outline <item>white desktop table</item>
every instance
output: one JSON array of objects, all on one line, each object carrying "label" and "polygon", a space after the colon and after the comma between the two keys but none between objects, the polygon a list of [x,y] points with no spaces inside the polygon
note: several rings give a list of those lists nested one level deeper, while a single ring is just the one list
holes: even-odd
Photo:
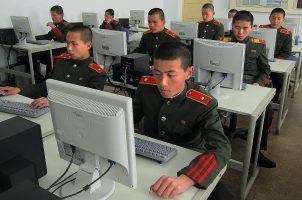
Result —
[{"label": "white desktop table", "polygon": [[300,45],[293,45],[292,48],[292,52],[297,53],[298,53],[298,60],[295,77],[294,83],[294,87],[292,95],[292,99],[294,97],[295,93],[296,93],[299,86],[299,82],[301,77],[301,70],[302,54],[302,44],[298,44]]},{"label": "white desktop table", "polygon": [[[251,154],[256,123],[257,119],[261,116],[261,121],[259,137],[257,143],[257,147],[256,152],[259,152],[260,145],[263,125],[265,114],[265,110],[267,106],[273,98],[275,93],[275,89],[257,86],[251,85],[248,84],[246,90],[236,90],[221,88],[221,92],[230,96],[226,99],[218,99],[218,109],[221,110],[238,114],[249,116],[249,122],[247,144],[246,148],[245,153],[244,161],[242,162],[231,159],[229,166],[230,167],[240,171],[242,171],[242,177],[240,193],[240,198],[245,200],[255,180],[258,175],[260,167],[255,164],[249,179],[249,170]],[[258,157],[258,153],[256,153],[255,158],[255,163],[257,163]]]},{"label": "white desktop table", "polygon": [[[7,73],[15,74],[15,75],[24,77],[31,78],[32,82],[32,84],[35,84],[35,79],[34,74],[33,63],[32,54],[38,52],[46,51],[49,50],[50,52],[51,61],[51,65],[53,68],[52,55],[52,50],[55,49],[66,47],[66,43],[62,43],[54,41],[53,41],[48,44],[42,45],[32,44],[26,43],[28,44],[19,44],[13,45],[14,50],[15,49],[19,49],[27,51],[28,55],[29,64],[30,70],[30,74],[9,69],[4,68],[0,68],[0,71]],[[2,45],[0,46],[7,47],[11,47],[8,45]]]},{"label": "white desktop table", "polygon": [[[40,124],[43,138],[51,134],[53,134],[54,130],[53,127],[52,120],[50,112],[47,113],[37,118],[33,118],[27,117],[22,116],[22,117],[38,124]],[[9,95],[11,96],[6,96],[0,97],[0,99],[5,99],[13,101],[21,102],[26,103],[31,103],[33,100],[24,96],[20,95]],[[17,115],[1,112],[0,113],[0,121],[3,121],[11,118],[16,116]]]},{"label": "white desktop table", "polygon": [[271,71],[277,73],[279,73],[283,74],[283,80],[281,94],[280,101],[280,103],[281,104],[277,105],[278,110],[277,127],[276,133],[279,134],[280,132],[281,127],[286,117],[288,110],[286,107],[287,98],[288,94],[288,90],[290,81],[290,77],[295,65],[295,61],[286,60],[276,59],[275,62],[269,62],[269,64],[271,67]]}]

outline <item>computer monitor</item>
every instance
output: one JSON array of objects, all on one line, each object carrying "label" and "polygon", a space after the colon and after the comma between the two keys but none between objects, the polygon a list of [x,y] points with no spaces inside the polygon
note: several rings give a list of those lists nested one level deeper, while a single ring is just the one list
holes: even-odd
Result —
[{"label": "computer monitor", "polygon": [[132,99],[128,97],[63,82],[50,79],[46,81],[50,106],[51,114],[53,121],[55,136],[57,141],[59,153],[61,158],[70,161],[73,147],[75,154],[72,162],[80,166],[79,170],[76,175],[76,180],[62,188],[61,195],[65,196],[82,189],[83,186],[90,183],[97,178],[107,169],[110,163],[114,163],[112,167],[104,177],[98,181],[87,191],[77,195],[77,199],[97,199],[106,198],[114,192],[115,181],[132,188],[137,188],[137,182],[133,122]]},{"label": "computer monitor", "polygon": [[122,27],[127,28],[131,27],[129,25],[129,18],[119,18],[119,23],[120,23]]},{"label": "computer monitor", "polygon": [[296,38],[299,37],[299,24],[293,23],[289,23],[285,22],[281,25],[292,33],[292,44],[295,45],[295,44],[297,45],[299,44],[296,44]]},{"label": "computer monitor", "polygon": [[218,41],[203,39],[199,39],[194,39],[193,59],[195,82],[196,82],[206,86],[209,90],[211,94],[217,98],[226,98],[228,97],[220,92],[220,86],[237,90],[243,89],[243,81],[245,50],[245,44]]},{"label": "computer monitor", "polygon": [[29,17],[19,16],[11,16],[11,21],[17,38],[20,44],[26,44],[26,41],[29,40],[35,41],[36,40],[32,30],[33,30],[31,24],[30,19]]},{"label": "computer monitor", "polygon": [[136,27],[136,28],[140,27],[144,27],[145,19],[145,11],[143,10],[130,10],[130,25]]},{"label": "computer monitor", "polygon": [[171,30],[175,33],[181,38],[179,39],[186,40],[194,40],[192,39],[197,38],[198,28],[198,23],[190,22],[184,22],[172,21],[171,24]]},{"label": "computer monitor", "polygon": [[301,19],[299,18],[285,18],[284,23],[291,23],[299,25],[298,26],[297,31],[298,29],[298,35],[300,32]]},{"label": "computer monitor", "polygon": [[86,12],[82,12],[82,15],[83,25],[87,26],[91,28],[98,28],[98,14],[96,13]]},{"label": "computer monitor", "polygon": [[223,23],[224,29],[225,32],[230,32],[232,29],[232,19],[217,18],[215,19],[220,22],[222,25]]},{"label": "computer monitor", "polygon": [[275,48],[277,32],[277,29],[265,28],[255,28],[257,29],[253,29],[249,36],[253,37],[258,39],[265,40],[266,48],[266,54],[269,61],[273,61],[275,60],[274,56],[275,52]]}]

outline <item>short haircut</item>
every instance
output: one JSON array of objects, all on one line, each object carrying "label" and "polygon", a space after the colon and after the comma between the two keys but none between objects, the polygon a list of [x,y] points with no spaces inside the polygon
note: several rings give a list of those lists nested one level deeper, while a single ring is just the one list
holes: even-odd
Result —
[{"label": "short haircut", "polygon": [[77,26],[73,26],[69,29],[68,33],[72,32],[79,33],[80,33],[81,40],[85,43],[90,42],[92,42],[92,33],[91,29],[87,26],[81,25],[75,25]]},{"label": "short haircut", "polygon": [[214,8],[213,4],[209,3],[207,3],[203,5],[202,8],[203,9],[209,9],[213,11],[214,13]]},{"label": "short haircut", "polygon": [[114,10],[112,9],[108,9],[104,12],[107,13],[111,16],[114,17]]},{"label": "short haircut", "polygon": [[63,13],[63,8],[61,6],[57,5],[56,5],[52,7],[51,7],[50,11],[53,11],[57,13],[58,14],[63,15],[64,11]]},{"label": "short haircut", "polygon": [[182,60],[181,61],[181,65],[184,70],[187,70],[190,65],[191,67],[191,53],[187,46],[184,44],[180,42],[165,42],[161,44],[160,44],[156,51],[154,56],[154,60],[165,60],[172,61],[178,59]]},{"label": "short haircut", "polygon": [[271,11],[270,16],[274,14],[275,13],[279,13],[283,14],[283,17],[285,17],[285,13],[284,9],[280,8],[275,8]]},{"label": "short haircut", "polygon": [[166,19],[165,18],[164,11],[162,9],[158,8],[154,8],[152,9],[148,12],[148,16],[151,16],[157,14],[159,15],[159,17],[162,21]]},{"label": "short haircut", "polygon": [[238,10],[236,9],[231,9],[227,12],[231,13],[235,13],[236,12],[237,14]]},{"label": "short haircut", "polygon": [[245,21],[250,22],[251,25],[253,25],[254,18],[252,14],[251,13],[251,12],[244,10],[240,10],[242,11],[239,11],[234,15],[232,23],[233,24],[237,21]]}]

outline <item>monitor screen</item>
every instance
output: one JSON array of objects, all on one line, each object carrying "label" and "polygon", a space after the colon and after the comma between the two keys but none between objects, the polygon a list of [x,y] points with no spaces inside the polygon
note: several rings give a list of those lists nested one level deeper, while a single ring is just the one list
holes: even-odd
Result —
[{"label": "monitor screen", "polygon": [[98,28],[98,14],[96,13],[82,12],[83,25],[87,26],[91,28]]},{"label": "monitor screen", "polygon": [[129,28],[129,18],[119,18],[119,23],[120,23],[122,27],[127,28]]},{"label": "monitor screen", "polygon": [[266,48],[266,54],[269,61],[274,61],[275,45],[276,43],[277,29],[263,28],[256,29],[258,28],[254,29],[253,30],[249,36],[253,37],[258,39],[265,40]]},{"label": "monitor screen", "polygon": [[172,21],[171,24],[171,30],[175,33],[181,38],[179,39],[188,40],[194,40],[192,39],[197,38],[198,28],[198,23],[190,22],[180,22]]},{"label": "monitor screen", "polygon": [[[63,82],[50,79],[46,81],[50,106],[51,114],[53,121],[55,136],[57,141],[60,158],[70,161],[73,147],[75,152],[73,162],[81,167],[77,173],[75,181],[65,188],[62,189],[62,193],[70,194],[69,187],[73,187],[82,186],[86,184],[88,180],[92,181],[108,168],[110,161],[115,163],[107,174],[105,179],[101,178],[101,183],[97,189],[91,194],[87,191],[80,195],[78,199],[90,199],[88,195],[96,195],[102,190],[109,195],[114,191],[114,182],[116,181],[132,188],[136,188],[137,184],[133,121],[132,104],[132,99],[128,97]],[[93,176],[97,171],[98,176]]]},{"label": "monitor screen", "polygon": [[145,21],[145,11],[143,10],[130,10],[130,24],[131,26],[144,27]]},{"label": "monitor screen", "polygon": [[285,23],[290,23],[297,24],[298,28],[297,29],[298,33],[297,34],[301,33],[300,32],[300,26],[301,28],[300,23],[301,25],[301,19],[299,18],[287,18],[289,17],[285,18],[284,23],[283,21],[282,27],[284,24]]},{"label": "monitor screen", "polygon": [[221,18],[217,19],[219,18],[214,18],[221,23],[222,25],[223,23],[224,31],[227,32],[228,32],[232,30],[232,19],[225,19]]},{"label": "monitor screen", "polygon": [[29,17],[17,16],[11,16],[11,20],[13,27],[14,30],[17,38],[18,38],[19,43],[26,43],[26,40],[30,40],[35,41],[35,37],[32,30],[33,30],[31,24],[30,19]]},{"label": "monitor screen", "polygon": [[295,42],[296,37],[300,36],[299,35],[299,25],[295,23],[291,23],[285,22],[281,25],[292,33],[292,43],[294,46]]},{"label": "monitor screen", "polygon": [[214,86],[219,83],[223,87],[229,88],[237,90],[242,90],[242,84],[243,80],[245,53],[245,44],[218,41],[203,39],[194,39],[193,60],[194,69],[195,81],[204,85],[209,85]]}]

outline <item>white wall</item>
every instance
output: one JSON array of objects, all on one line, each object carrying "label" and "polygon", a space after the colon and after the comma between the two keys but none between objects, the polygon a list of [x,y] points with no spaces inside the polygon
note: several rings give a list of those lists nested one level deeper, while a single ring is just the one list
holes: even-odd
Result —
[{"label": "white wall", "polygon": [[49,13],[50,8],[54,5],[60,5],[63,7],[65,15],[65,19],[70,22],[75,22],[82,21],[81,13],[84,11],[89,12],[97,12],[99,16],[101,22],[103,19],[104,11],[109,8],[115,9],[115,17],[129,17],[129,10],[136,9],[145,10],[145,14],[147,17],[147,12],[154,7],[158,7],[163,8],[163,1],[174,1],[172,0],[123,0],[88,0],[84,1],[68,0],[7,0],[1,0],[2,5],[0,9],[0,28],[7,27],[11,27],[10,15],[23,16],[29,16],[31,20],[32,26],[34,30],[34,34],[41,34],[45,33],[49,31],[49,28],[45,26],[47,22],[51,21],[50,12]]}]

